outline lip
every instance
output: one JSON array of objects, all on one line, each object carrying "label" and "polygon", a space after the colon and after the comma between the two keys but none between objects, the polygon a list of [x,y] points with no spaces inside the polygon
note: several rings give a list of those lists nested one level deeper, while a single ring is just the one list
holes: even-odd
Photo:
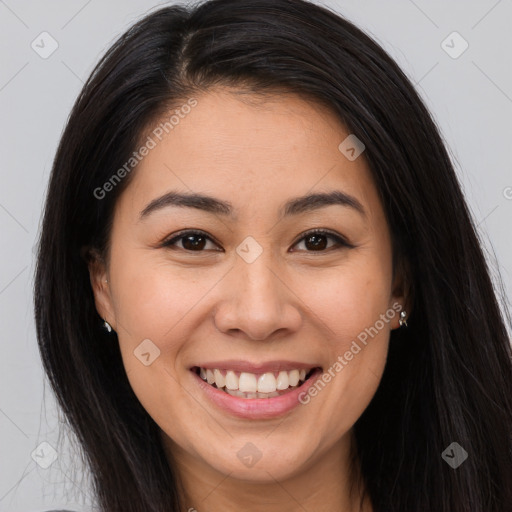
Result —
[{"label": "lip", "polygon": [[245,372],[259,374],[270,372],[289,371],[296,369],[304,369],[307,371],[317,367],[321,367],[320,363],[312,364],[307,364],[299,362],[280,360],[263,363],[252,363],[240,360],[222,360],[224,361],[211,362],[196,364],[189,369],[196,367],[207,369],[232,370],[238,372]]},{"label": "lip", "polygon": [[[231,414],[237,417],[247,419],[270,419],[279,417],[289,412],[300,404],[299,397],[302,393],[307,391],[314,383],[318,377],[322,375],[322,369],[318,367],[301,386],[280,396],[271,398],[266,398],[246,399],[232,396],[225,392],[215,388],[206,382],[191,369],[191,373],[197,383],[208,399],[223,411]],[[314,368],[311,366],[300,365],[299,367],[295,366],[291,369],[304,368]],[[205,368],[220,368],[217,365],[212,367],[208,366]],[[234,369],[232,366],[228,368]]]}]

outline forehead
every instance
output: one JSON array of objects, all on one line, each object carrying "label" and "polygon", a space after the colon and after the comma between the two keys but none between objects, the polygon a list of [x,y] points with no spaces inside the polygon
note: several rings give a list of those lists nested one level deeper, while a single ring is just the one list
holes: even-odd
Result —
[{"label": "forehead", "polygon": [[[233,203],[235,212],[251,211],[251,215],[265,207],[280,206],[284,198],[302,195],[308,192],[337,189],[356,196],[371,209],[377,208],[377,195],[363,154],[351,162],[338,147],[350,134],[336,116],[324,106],[291,94],[275,95],[263,97],[220,88],[194,97],[197,103],[194,107],[181,111],[177,106],[154,123],[148,135],[154,142],[154,146],[136,167],[132,181],[123,195],[131,198],[130,204],[141,211],[147,202],[169,190],[179,189],[185,192],[202,192]],[[164,125],[178,109],[180,116],[174,115],[173,123]],[[168,128],[159,139],[154,133],[161,133],[164,126]]]}]

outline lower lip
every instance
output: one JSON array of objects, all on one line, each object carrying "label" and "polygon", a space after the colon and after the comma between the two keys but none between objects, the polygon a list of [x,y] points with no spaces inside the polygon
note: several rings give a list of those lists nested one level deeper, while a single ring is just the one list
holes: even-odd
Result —
[{"label": "lower lip", "polygon": [[321,369],[317,368],[302,385],[295,389],[277,397],[256,399],[246,399],[233,396],[210,385],[192,370],[192,373],[201,389],[205,392],[206,396],[221,409],[238,417],[248,419],[266,419],[278,417],[290,411],[302,403],[299,400],[299,396],[308,390],[322,373]]}]

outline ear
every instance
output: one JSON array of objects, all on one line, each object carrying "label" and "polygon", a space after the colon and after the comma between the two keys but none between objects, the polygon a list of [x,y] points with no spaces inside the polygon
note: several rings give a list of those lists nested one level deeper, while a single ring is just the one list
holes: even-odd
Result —
[{"label": "ear", "polygon": [[114,311],[108,276],[108,271],[106,263],[100,254],[96,249],[87,250],[87,262],[92,290],[94,295],[96,309],[99,315],[111,325],[114,330],[116,330],[116,324]]},{"label": "ear", "polygon": [[[414,301],[412,283],[412,275],[409,262],[405,258],[401,257],[398,262],[395,271],[394,280],[392,286],[392,290],[391,305],[398,303],[401,305],[400,311],[404,311],[407,313],[406,320],[411,316]],[[392,323],[393,329],[400,327],[398,320],[400,315],[398,313]]]}]

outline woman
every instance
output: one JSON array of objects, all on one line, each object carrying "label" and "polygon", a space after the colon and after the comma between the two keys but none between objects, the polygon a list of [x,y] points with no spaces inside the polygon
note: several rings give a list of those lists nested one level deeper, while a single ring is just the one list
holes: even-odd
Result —
[{"label": "woman", "polygon": [[435,124],[413,87],[391,58],[360,30],[328,9],[300,0],[214,0],[190,8],[166,7],[142,19],[117,41],[95,69],[74,106],[55,159],[46,202],[35,285],[36,320],[40,350],[50,381],[90,464],[102,511],[247,510],[502,512],[512,510],[512,364],[510,340],[468,208]]}]

